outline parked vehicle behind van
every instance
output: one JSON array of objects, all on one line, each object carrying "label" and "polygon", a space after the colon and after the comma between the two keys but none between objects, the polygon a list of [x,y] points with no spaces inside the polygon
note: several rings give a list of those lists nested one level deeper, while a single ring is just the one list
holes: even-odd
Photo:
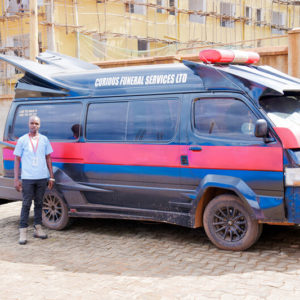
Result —
[{"label": "parked vehicle behind van", "polygon": [[7,118],[3,141],[4,177],[0,177],[0,198],[21,199],[21,194],[13,190],[13,147],[20,136],[26,133],[29,115],[38,115],[41,119],[41,133],[48,137],[54,150],[52,157],[56,180],[55,189],[46,193],[43,208],[43,222],[49,229],[64,230],[72,217],[115,218],[164,222],[194,228],[203,226],[208,237],[217,247],[227,250],[246,250],[260,238],[263,224],[280,224],[291,225],[300,223],[300,117],[300,81],[269,67],[251,65],[259,60],[256,53],[209,50],[201,53],[200,57],[204,63],[186,61],[176,64],[101,69],[94,65],[52,52],[45,52],[38,57],[39,63],[12,56],[0,55],[1,59],[24,71],[24,75],[17,83],[13,102]]}]

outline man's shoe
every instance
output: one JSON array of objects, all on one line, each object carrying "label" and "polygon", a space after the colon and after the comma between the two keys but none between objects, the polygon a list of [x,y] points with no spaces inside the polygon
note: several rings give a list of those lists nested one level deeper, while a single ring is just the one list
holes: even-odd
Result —
[{"label": "man's shoe", "polygon": [[48,237],[46,233],[42,230],[42,226],[40,225],[35,225],[34,228],[34,237],[36,238],[47,239]]},{"label": "man's shoe", "polygon": [[20,228],[19,230],[20,234],[19,243],[21,245],[25,245],[27,242],[27,228]]}]

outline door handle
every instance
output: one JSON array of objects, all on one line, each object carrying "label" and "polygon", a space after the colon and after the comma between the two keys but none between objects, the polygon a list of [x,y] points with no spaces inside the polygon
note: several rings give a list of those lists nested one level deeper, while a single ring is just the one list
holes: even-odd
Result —
[{"label": "door handle", "polygon": [[190,145],[189,150],[194,151],[202,151],[202,147],[198,146],[191,146]]}]

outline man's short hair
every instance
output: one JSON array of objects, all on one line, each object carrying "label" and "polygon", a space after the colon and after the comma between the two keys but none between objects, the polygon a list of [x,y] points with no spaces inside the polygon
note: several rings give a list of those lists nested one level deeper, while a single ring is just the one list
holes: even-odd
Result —
[{"label": "man's short hair", "polygon": [[33,115],[29,117],[29,123],[31,119],[38,119],[39,123],[41,123],[40,119],[37,115]]}]

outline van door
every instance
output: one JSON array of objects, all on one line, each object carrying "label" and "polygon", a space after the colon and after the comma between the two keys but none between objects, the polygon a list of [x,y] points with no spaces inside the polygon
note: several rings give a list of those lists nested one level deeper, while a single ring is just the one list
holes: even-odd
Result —
[{"label": "van door", "polygon": [[186,101],[188,108],[186,113],[190,116],[190,121],[186,124],[184,137],[186,145],[183,149],[182,155],[187,156],[187,164],[182,167],[181,182],[185,187],[191,187],[195,190],[206,175],[211,174],[231,176],[242,179],[256,194],[261,195],[280,197],[284,196],[283,177],[283,151],[280,143],[275,140],[266,144],[262,138],[257,138],[254,134],[254,128],[257,119],[262,118],[248,100],[236,95],[229,96],[224,94],[202,96],[194,95],[186,95]]},{"label": "van door", "polygon": [[117,98],[92,102],[88,105],[87,112],[84,152],[84,171],[88,184],[107,190],[106,194],[94,192],[86,192],[85,196],[90,203],[101,205],[104,210],[110,209],[113,213],[118,212],[134,215],[144,216],[154,210],[169,211],[169,201],[178,195],[179,174],[180,162],[178,126],[179,122],[180,100],[178,96],[145,96],[143,97],[134,97],[123,99]]}]

